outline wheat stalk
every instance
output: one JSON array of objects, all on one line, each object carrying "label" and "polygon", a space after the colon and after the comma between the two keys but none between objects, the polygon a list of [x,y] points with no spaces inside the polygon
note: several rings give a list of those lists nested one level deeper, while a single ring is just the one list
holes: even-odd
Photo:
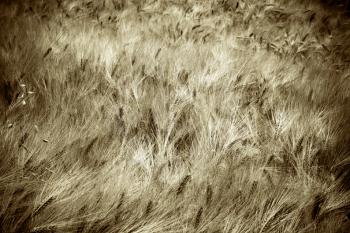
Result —
[{"label": "wheat stalk", "polygon": [[52,196],[52,197],[49,198],[41,205],[33,212],[33,217],[37,216],[39,214],[47,208],[55,199],[56,198]]},{"label": "wheat stalk", "polygon": [[194,228],[197,229],[201,221],[201,219],[203,212],[203,207],[199,207],[201,208],[197,211],[196,217],[194,223]]},{"label": "wheat stalk", "polygon": [[147,217],[151,211],[153,207],[153,203],[152,200],[149,200],[146,207],[145,211],[144,216]]},{"label": "wheat stalk", "polygon": [[211,204],[213,193],[213,191],[211,185],[208,184],[207,186],[206,193],[206,204],[207,206]]},{"label": "wheat stalk", "polygon": [[176,192],[176,194],[177,196],[183,193],[185,188],[187,184],[191,179],[191,176],[190,175],[186,175],[182,180]]}]

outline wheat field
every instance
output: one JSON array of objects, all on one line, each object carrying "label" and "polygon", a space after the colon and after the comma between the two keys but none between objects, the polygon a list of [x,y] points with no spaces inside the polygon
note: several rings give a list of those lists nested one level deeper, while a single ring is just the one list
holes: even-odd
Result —
[{"label": "wheat field", "polygon": [[46,232],[107,233],[154,233],[159,232],[180,233],[191,232],[214,233],[298,233],[348,233],[350,228],[350,24],[348,1],[295,0],[93,0],[9,0],[0,2],[0,232],[9,233]]}]

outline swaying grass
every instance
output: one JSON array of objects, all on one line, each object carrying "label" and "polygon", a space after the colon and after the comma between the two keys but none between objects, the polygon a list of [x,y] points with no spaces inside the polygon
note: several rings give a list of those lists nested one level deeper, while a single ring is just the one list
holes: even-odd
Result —
[{"label": "swaying grass", "polygon": [[342,7],[330,6],[318,1],[188,0],[88,1],[82,0],[32,1],[4,2],[0,4],[0,154],[0,232],[205,232],[209,233],[248,232],[346,232],[350,227],[350,186],[349,182],[350,124],[350,20]]}]

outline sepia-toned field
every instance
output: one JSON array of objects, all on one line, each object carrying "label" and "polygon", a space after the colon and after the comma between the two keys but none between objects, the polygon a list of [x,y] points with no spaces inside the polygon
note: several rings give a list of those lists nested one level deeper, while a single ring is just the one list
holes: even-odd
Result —
[{"label": "sepia-toned field", "polygon": [[9,0],[0,2],[0,232],[9,233],[46,232],[109,233],[171,233],[199,232],[206,233],[348,233],[350,228],[350,23],[348,1],[295,0],[87,0]]}]

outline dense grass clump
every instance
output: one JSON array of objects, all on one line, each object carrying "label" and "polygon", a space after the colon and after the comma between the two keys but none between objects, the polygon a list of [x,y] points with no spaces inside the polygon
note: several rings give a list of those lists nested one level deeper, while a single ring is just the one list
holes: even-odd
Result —
[{"label": "dense grass clump", "polygon": [[0,9],[0,232],[205,232],[209,233],[278,232],[347,232],[350,227],[350,68],[350,21],[344,4],[320,1],[250,0],[189,0],[173,1],[167,0],[105,1],[66,0],[48,1],[1,1]]}]

